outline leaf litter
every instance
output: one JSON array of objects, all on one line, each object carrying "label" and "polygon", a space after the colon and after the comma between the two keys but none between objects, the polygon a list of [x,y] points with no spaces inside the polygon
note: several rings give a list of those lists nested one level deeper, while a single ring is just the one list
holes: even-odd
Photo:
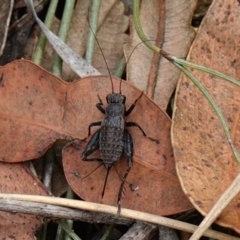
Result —
[{"label": "leaf litter", "polygon": [[[12,139],[1,146],[1,160],[7,162],[16,162],[36,158],[42,156],[46,150],[53,144],[56,139],[63,138],[82,139],[86,138],[88,130],[88,125],[95,119],[103,119],[102,114],[96,108],[94,103],[98,101],[98,93],[103,99],[109,92],[109,77],[90,77],[86,79],[81,79],[72,83],[66,83],[56,77],[30,62],[25,60],[19,60],[0,68],[0,71],[3,77],[0,90],[3,97],[0,105],[1,119],[0,129],[3,139]],[[169,135],[171,122],[167,116],[160,108],[144,95],[139,101],[133,113],[129,116],[128,121],[132,121],[140,116],[144,116],[144,121],[138,122],[142,125],[149,136],[159,140],[160,144],[157,144],[144,137],[137,129],[129,130],[133,133],[135,151],[134,160],[141,163],[142,172],[146,171],[144,175],[148,175],[148,168],[159,171],[156,174],[169,180],[169,184],[173,181],[179,190],[178,195],[182,193],[179,187],[174,167],[174,162]],[[142,92],[128,83],[122,81],[122,91],[127,97],[127,108]],[[68,166],[76,170],[76,162],[83,162],[79,157],[67,162]],[[163,188],[159,188],[157,180],[153,189],[172,189],[167,184],[163,184]],[[119,88],[119,80],[114,80],[115,89]],[[187,200],[183,210],[190,207]],[[99,184],[99,179],[95,178],[95,183]],[[81,91],[81,97],[78,96]],[[70,181],[70,185],[74,184]],[[186,199],[184,195],[182,199]],[[114,177],[119,180],[117,176]]]},{"label": "leaf litter", "polygon": [[[164,4],[157,0],[152,1],[144,0],[141,5],[140,14],[140,19],[142,27],[149,40],[153,40],[152,43],[157,39],[157,34],[162,31],[163,39],[160,47],[166,51],[179,57],[185,57],[188,52],[195,35],[195,31],[190,25],[195,6],[197,1],[195,0],[187,1],[183,0],[179,1],[165,1],[165,4]],[[154,58],[154,54],[144,44],[140,44],[131,56],[127,66],[127,79],[140,89],[145,90],[145,92],[151,92],[148,96],[153,99],[156,103],[164,109],[166,109],[173,92],[175,88],[181,72],[178,69],[165,59],[159,56],[159,58]],[[125,45],[125,49],[126,59],[128,59],[134,48],[141,42],[133,26],[131,28],[131,42]],[[160,8],[165,5],[165,9],[163,10],[165,17],[163,26],[157,22],[161,16]],[[151,70],[154,65],[158,65],[155,75],[151,75]],[[154,82],[151,85],[150,82]]]},{"label": "leaf litter", "polygon": [[[33,194],[46,196],[50,194],[36,176],[32,176],[34,175],[22,164],[17,164],[1,163],[0,186],[0,192],[3,193]],[[43,221],[43,217],[25,214],[16,213],[12,213],[0,211],[0,239],[20,239],[33,240],[36,238],[34,237],[36,230],[41,226]]]},{"label": "leaf litter", "polygon": [[[178,87],[173,120],[172,133],[172,140],[178,175],[184,191],[198,211],[205,215],[212,208],[215,203],[239,173],[239,167],[234,157],[222,127],[215,113],[206,100],[197,89],[186,77],[182,76],[179,82]],[[237,24],[240,11],[237,1],[214,1],[199,30],[188,57],[191,62],[203,65],[219,71],[234,78],[238,78],[239,74],[238,40],[235,36],[240,34],[239,29]],[[212,96],[221,110],[226,120],[236,147],[239,148],[238,120],[239,106],[238,100],[239,96],[239,88],[230,83],[213,77],[201,72],[193,71],[194,75],[200,80]],[[230,227],[239,232],[239,194],[235,199],[231,202],[218,218],[216,222],[226,227]]]},{"label": "leaf litter", "polygon": [[[148,166],[150,171],[156,171],[153,169],[156,169],[152,166],[150,166],[152,167]],[[66,135],[65,133],[60,136],[58,137],[64,137],[68,136],[68,132]],[[38,155],[41,155],[45,150],[49,147],[49,144],[47,144],[48,146],[45,148],[44,148],[43,152],[42,152]],[[52,139],[50,139],[49,142],[51,144],[50,142],[52,142]],[[57,136],[56,134],[56,137],[53,137],[54,140]],[[142,166],[142,162],[141,161],[138,161],[141,162],[140,166],[141,164]],[[96,111],[96,110],[97,109],[93,110]],[[45,144],[44,142],[43,146]],[[18,158],[20,159],[22,157]],[[25,157],[22,158],[23,160],[24,158]],[[15,129],[17,129],[16,127]],[[74,134],[73,136],[75,136]],[[38,151],[40,152],[40,150]],[[138,164],[140,163],[136,163]]]}]

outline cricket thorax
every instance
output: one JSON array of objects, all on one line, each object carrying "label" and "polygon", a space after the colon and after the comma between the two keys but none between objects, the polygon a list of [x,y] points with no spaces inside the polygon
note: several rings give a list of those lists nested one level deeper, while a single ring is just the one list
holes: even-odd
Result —
[{"label": "cricket thorax", "polygon": [[121,103],[113,103],[109,104],[106,108],[105,112],[106,118],[124,117],[125,109],[125,105],[124,105]]}]

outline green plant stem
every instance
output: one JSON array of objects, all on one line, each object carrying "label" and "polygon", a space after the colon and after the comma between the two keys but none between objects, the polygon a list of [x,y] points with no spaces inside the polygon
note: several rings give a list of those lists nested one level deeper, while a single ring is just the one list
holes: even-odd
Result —
[{"label": "green plant stem", "polygon": [[240,87],[240,83],[234,79],[228,76],[214,70],[188,62],[182,59],[180,59],[165,52],[156,46],[152,44],[148,40],[141,27],[139,17],[139,0],[134,0],[133,13],[134,25],[139,36],[145,45],[153,51],[158,52],[165,57],[177,67],[182,71],[183,71],[185,75],[191,79],[191,80],[199,89],[207,99],[213,108],[219,118],[232,150],[235,157],[239,164],[240,162],[240,157],[238,152],[234,145],[226,122],[220,110],[216,104],[215,103],[211,96],[195,77],[184,67],[182,66],[185,66],[197,69],[208,73],[217,76],[234,84]]},{"label": "green plant stem", "polygon": [[232,78],[231,77],[217,71],[206,67],[204,66],[198,65],[176,57],[174,56],[172,56],[172,61],[186,67],[188,67],[199,70],[203,72],[205,72],[218,77],[229,82],[230,82],[235,85],[239,87],[240,87],[240,82]]},{"label": "green plant stem", "polygon": [[110,224],[104,234],[101,238],[100,240],[105,240],[109,239],[109,237],[115,227],[115,224]]},{"label": "green plant stem", "polygon": [[[58,223],[58,227],[56,236],[56,240],[71,240],[72,238],[70,234],[68,233],[71,232],[72,234],[73,230],[73,220],[61,219]],[[68,199],[73,199],[74,195],[74,194],[71,188],[68,185],[66,197]],[[63,223],[67,228],[67,230],[62,227]]]},{"label": "green plant stem", "polygon": [[[183,59],[172,56],[169,54],[167,55],[169,56],[168,60],[172,61],[172,62],[180,64],[182,66],[188,67],[202,71],[218,77],[220,78],[228,81],[239,87],[240,87],[240,82],[226,75],[212,69],[199,65],[189,62]],[[148,39],[144,33],[141,26],[139,16],[139,0],[134,0],[133,11],[133,15],[134,25],[139,37],[145,45],[153,51],[162,54],[163,51],[160,48],[153,44],[151,44],[151,40]]]},{"label": "green plant stem", "polygon": [[93,31],[89,31],[88,36],[87,47],[85,57],[86,61],[91,64],[93,59],[95,42],[95,36],[97,32],[98,26],[99,11],[100,11],[101,0],[93,0],[91,10],[89,22],[90,27],[92,30]]},{"label": "green plant stem", "polygon": [[63,240],[64,233],[65,233],[60,224],[58,224],[58,226],[56,234],[55,240]]},{"label": "green plant stem", "polygon": [[[59,38],[64,42],[66,42],[67,37],[74,9],[75,4],[75,0],[69,0],[65,2],[65,4],[63,14],[59,30],[58,35]],[[62,60],[58,54],[56,54],[54,60],[54,62],[52,72],[56,75],[60,77],[61,77],[62,73]]]},{"label": "green plant stem", "polygon": [[[234,84],[239,87],[240,87],[240,82],[226,75],[212,69],[186,61],[186,60],[172,56],[169,53],[169,58],[168,60],[172,61],[186,67],[188,67],[202,71],[218,77],[222,79],[226,80]],[[149,40],[144,33],[141,26],[139,16],[139,0],[134,0],[133,10],[134,24],[134,25],[139,36],[139,37],[145,45],[153,51],[162,53],[160,48],[155,45],[150,43],[153,40]]]},{"label": "green plant stem", "polygon": [[[66,198],[71,199],[73,199],[74,198],[74,194],[71,188],[69,187],[71,186],[68,186],[67,191]],[[69,219],[67,219],[66,222],[67,226],[68,224],[69,229],[72,229],[73,231],[73,220]],[[71,240],[71,236],[69,236],[66,232],[65,234],[65,240]]]},{"label": "green plant stem", "polygon": [[40,234],[40,240],[46,240],[47,232],[48,224],[49,220],[47,219],[45,219],[44,222],[44,224]]},{"label": "green plant stem", "polygon": [[72,230],[73,229],[69,229],[69,228],[65,221],[63,220],[59,220],[57,221],[59,225],[60,225],[62,229],[67,232],[69,236],[71,236],[72,239],[76,240],[80,240],[82,239],[78,237]]},{"label": "green plant stem", "polygon": [[141,26],[139,16],[140,0],[134,0],[133,3],[133,19],[134,25],[139,37],[145,45],[153,51],[156,52],[160,52],[160,48],[153,44],[151,44],[151,40],[150,42],[144,33]]},{"label": "green plant stem", "polygon": [[122,78],[122,76],[124,72],[126,65],[126,61],[124,55],[121,59],[121,60],[116,71],[114,75],[119,78]]},{"label": "green plant stem", "polygon": [[[35,51],[32,58],[32,61],[39,65],[40,65],[42,60],[43,54],[45,48],[46,42],[46,36],[42,33],[41,33],[37,44],[36,47]],[[46,17],[44,22],[47,28],[48,27],[50,29],[55,15],[56,7],[57,9],[58,0],[51,0]]]},{"label": "green plant stem", "polygon": [[208,101],[214,110],[218,117],[221,123],[225,133],[227,137],[227,139],[235,157],[238,162],[239,164],[240,162],[240,157],[238,152],[235,147],[231,138],[231,135],[224,117],[221,111],[215,102],[212,97],[204,87],[194,75],[185,68],[179,64],[174,62],[174,65],[180,69],[198,88],[202,93],[204,96]]}]

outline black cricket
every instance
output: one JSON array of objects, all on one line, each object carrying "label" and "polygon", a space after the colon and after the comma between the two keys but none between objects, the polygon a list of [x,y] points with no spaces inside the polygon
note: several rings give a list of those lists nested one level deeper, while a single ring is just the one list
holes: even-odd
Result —
[{"label": "black cricket", "polygon": [[[104,121],[94,122],[89,125],[88,137],[91,133],[91,127],[96,126],[100,126],[100,128],[95,132],[90,140],[87,145],[81,156],[82,160],[87,161],[98,161],[102,163],[107,169],[107,173],[103,189],[102,196],[103,198],[106,183],[109,171],[120,158],[123,152],[125,154],[128,167],[122,179],[122,182],[119,190],[117,203],[118,205],[118,215],[121,207],[120,202],[122,196],[124,184],[133,164],[133,140],[131,135],[127,129],[127,127],[131,127],[134,126],[139,128],[143,135],[147,137],[145,132],[143,130],[136,122],[126,122],[124,118],[130,114],[143,94],[143,91],[141,94],[127,110],[125,104],[126,100],[126,96],[120,93],[115,93],[113,90],[113,82],[112,85],[112,93],[107,95],[106,99],[108,104],[105,109],[102,107],[103,103],[98,95],[99,101],[96,106],[105,116]],[[98,149],[100,150],[101,159],[92,159],[86,158],[91,154]],[[156,140],[149,137],[148,138],[154,141],[159,142]]]},{"label": "black cricket", "polygon": [[[99,103],[96,104],[96,106],[105,116],[103,121],[94,122],[89,125],[88,132],[88,136],[92,135],[91,134],[91,127],[96,126],[101,126],[93,135],[87,145],[85,149],[82,153],[81,157],[83,161],[97,161],[102,162],[95,170],[102,165],[106,166],[107,171],[102,193],[103,198],[109,171],[120,158],[124,152],[127,162],[128,167],[122,179],[121,178],[122,182],[119,189],[117,202],[118,208],[118,214],[120,214],[121,207],[120,203],[123,191],[124,184],[133,164],[133,140],[131,135],[126,128],[134,126],[139,128],[143,135],[153,141],[159,144],[159,141],[150,137],[148,137],[141,127],[135,122],[126,122],[124,118],[130,114],[136,105],[137,101],[143,96],[143,91],[140,95],[129,108],[130,109],[126,110],[125,101],[126,103],[126,96],[121,93],[121,88],[122,78],[120,84],[120,90],[118,94],[114,92],[113,82],[110,71],[102,50],[94,32],[92,31],[93,34],[101,52],[108,71],[111,82],[112,93],[106,96],[107,106],[105,109],[102,107],[103,103],[101,99],[98,94]],[[92,159],[86,158],[90,155],[97,150],[99,149],[101,158],[99,159],[94,158]],[[92,29],[89,23],[90,30]]]}]

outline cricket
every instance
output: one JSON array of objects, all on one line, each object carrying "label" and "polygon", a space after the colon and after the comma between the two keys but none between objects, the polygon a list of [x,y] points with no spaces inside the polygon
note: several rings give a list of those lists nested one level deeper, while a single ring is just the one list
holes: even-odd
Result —
[{"label": "cricket", "polygon": [[[131,105],[128,110],[126,107],[126,96],[121,93],[121,87],[122,79],[120,80],[119,93],[114,92],[113,82],[110,71],[97,38],[94,33],[94,37],[99,47],[105,62],[106,66],[108,70],[111,87],[112,92],[106,96],[107,105],[104,109],[103,103],[98,94],[99,101],[96,105],[97,109],[102,112],[105,116],[102,121],[93,122],[89,125],[88,132],[88,138],[91,134],[91,128],[95,126],[101,127],[93,134],[81,156],[82,161],[97,161],[101,163],[99,166],[104,165],[107,171],[104,184],[102,194],[103,198],[106,185],[109,172],[115,164],[121,157],[124,152],[127,164],[127,169],[124,175],[121,179],[121,183],[118,194],[117,202],[118,210],[118,214],[120,214],[121,208],[121,200],[124,188],[125,183],[128,175],[133,165],[133,151],[134,153],[133,139],[130,133],[127,128],[130,127],[136,127],[142,132],[143,136],[148,138],[152,141],[159,143],[159,141],[148,136],[146,134],[139,124],[135,122],[126,122],[125,119],[134,109],[138,101],[142,97],[143,91]],[[95,150],[99,150],[101,158],[88,158]]]}]

